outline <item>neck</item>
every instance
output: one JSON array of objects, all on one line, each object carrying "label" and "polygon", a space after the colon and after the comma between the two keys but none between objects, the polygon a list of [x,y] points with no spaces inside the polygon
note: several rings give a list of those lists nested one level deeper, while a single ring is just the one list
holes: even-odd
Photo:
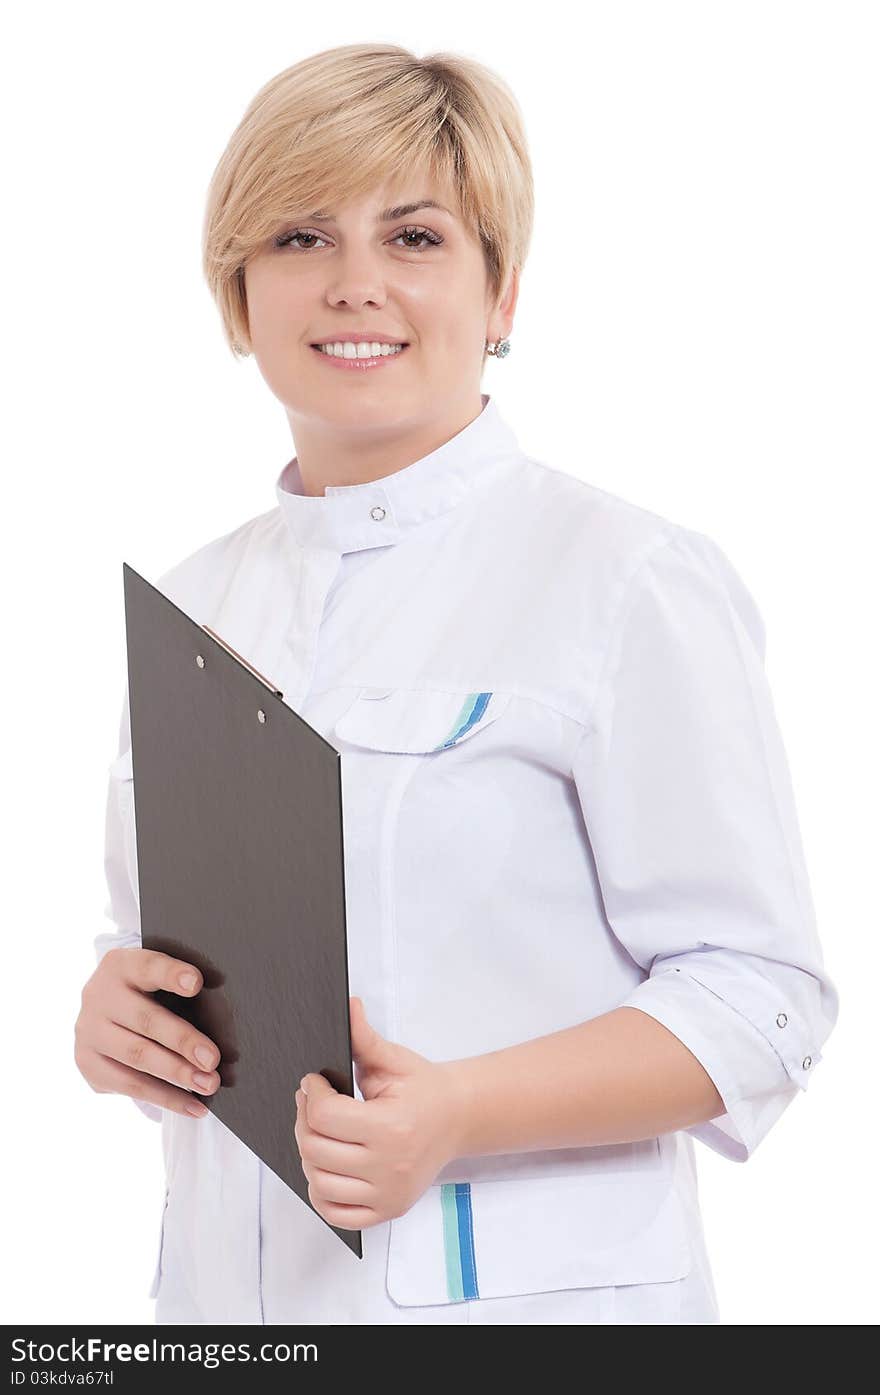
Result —
[{"label": "neck", "polygon": [[348,428],[313,416],[288,412],[304,494],[311,496],[322,496],[327,486],[343,486],[369,482],[395,473],[436,450],[472,422],[484,408],[480,389],[476,393],[446,404],[441,415],[380,425],[373,430],[365,429],[362,422]]}]

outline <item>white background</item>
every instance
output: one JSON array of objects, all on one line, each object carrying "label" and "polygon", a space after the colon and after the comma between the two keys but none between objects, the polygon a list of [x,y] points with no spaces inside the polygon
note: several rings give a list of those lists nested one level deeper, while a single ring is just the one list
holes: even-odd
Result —
[{"label": "white background", "polygon": [[526,6],[417,6],[167,3],[39,5],[8,19],[2,68],[4,365],[3,492],[5,923],[3,1322],[149,1322],[163,1182],[159,1128],[122,1097],[93,1094],[73,1063],[73,1025],[103,919],[103,815],[124,682],[123,560],[151,579],[202,544],[274,505],[274,479],[294,449],[285,417],[254,364],[230,356],[200,270],[200,225],[210,172],[247,103],[268,77],[320,48],[369,40],[466,53],[495,69],[510,84],[526,117],[538,208],[508,359],[489,363],[483,382],[529,453],[716,539],[754,592],[768,629],[767,666],[788,753],[825,955],[841,995],[841,1017],[814,1078],[745,1166],[697,1146],[707,1235],[725,1324],[861,1324],[876,1321],[878,974],[877,512],[878,428],[878,8],[872,4],[763,1]]}]

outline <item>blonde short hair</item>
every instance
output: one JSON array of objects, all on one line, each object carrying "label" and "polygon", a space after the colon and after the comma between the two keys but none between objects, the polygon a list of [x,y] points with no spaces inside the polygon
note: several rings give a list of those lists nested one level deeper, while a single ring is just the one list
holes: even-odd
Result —
[{"label": "blonde short hair", "polygon": [[499,300],[514,268],[523,267],[531,238],[534,202],[532,172],[521,113],[511,91],[495,73],[467,57],[441,51],[421,58],[393,44],[351,44],[319,52],[284,70],[268,81],[250,102],[214,170],[208,192],[202,242],[204,275],[221,315],[226,339],[234,355],[249,352],[249,331],[244,272],[247,261],[287,217],[366,195],[398,172],[420,167],[458,195],[462,217],[482,242],[493,299]]}]

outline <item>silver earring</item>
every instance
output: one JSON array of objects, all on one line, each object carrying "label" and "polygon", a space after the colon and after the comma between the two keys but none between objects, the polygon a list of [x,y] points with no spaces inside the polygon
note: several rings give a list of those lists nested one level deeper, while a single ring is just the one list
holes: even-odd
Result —
[{"label": "silver earring", "polygon": [[502,338],[492,345],[486,340],[486,352],[499,358],[502,358],[508,355],[511,347],[509,338]]}]

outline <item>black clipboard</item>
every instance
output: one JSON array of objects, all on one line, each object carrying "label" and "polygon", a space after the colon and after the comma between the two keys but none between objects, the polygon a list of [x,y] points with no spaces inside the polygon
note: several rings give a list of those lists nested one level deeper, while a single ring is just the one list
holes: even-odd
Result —
[{"label": "black clipboard", "polygon": [[[195,1095],[313,1210],[294,1134],[296,1088],[306,1072],[321,1072],[337,1090],[354,1098],[344,880],[341,765],[339,752],[284,701],[282,693],[208,627],[197,623],[125,562],[123,572],[131,739],[142,944],[196,964],[205,982],[195,999],[159,990],[154,997],[208,1035],[220,1049],[220,1085],[213,1096]],[[362,1233],[324,1223],[362,1259]]]}]

